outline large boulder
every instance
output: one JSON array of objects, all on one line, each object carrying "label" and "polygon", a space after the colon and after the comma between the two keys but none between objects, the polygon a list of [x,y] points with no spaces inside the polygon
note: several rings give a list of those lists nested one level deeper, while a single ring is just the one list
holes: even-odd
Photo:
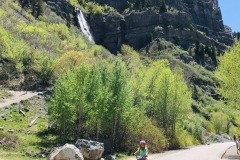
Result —
[{"label": "large boulder", "polygon": [[104,144],[99,142],[86,140],[84,139],[78,139],[75,144],[80,150],[83,155],[84,159],[87,160],[100,160],[103,154],[104,150]]},{"label": "large boulder", "polygon": [[84,160],[83,156],[79,149],[75,146],[71,144],[65,144],[64,146],[56,148],[55,147],[49,156],[48,155],[48,160]]}]

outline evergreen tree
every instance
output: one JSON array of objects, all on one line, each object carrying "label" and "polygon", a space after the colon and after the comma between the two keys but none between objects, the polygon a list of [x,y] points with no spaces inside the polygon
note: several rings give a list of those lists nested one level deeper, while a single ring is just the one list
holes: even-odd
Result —
[{"label": "evergreen tree", "polygon": [[159,12],[162,13],[163,13],[167,12],[167,9],[165,1],[162,1],[159,8]]},{"label": "evergreen tree", "polygon": [[199,55],[201,59],[204,59],[205,51],[204,46],[202,45],[200,45]]}]

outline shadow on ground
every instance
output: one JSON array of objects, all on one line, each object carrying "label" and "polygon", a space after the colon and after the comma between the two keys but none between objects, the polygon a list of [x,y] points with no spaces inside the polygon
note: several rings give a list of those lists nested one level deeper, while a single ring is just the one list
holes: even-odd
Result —
[{"label": "shadow on ground", "polygon": [[240,160],[240,155],[237,154],[237,151],[236,146],[233,146],[229,148],[223,156],[222,159],[232,160],[236,159]]}]

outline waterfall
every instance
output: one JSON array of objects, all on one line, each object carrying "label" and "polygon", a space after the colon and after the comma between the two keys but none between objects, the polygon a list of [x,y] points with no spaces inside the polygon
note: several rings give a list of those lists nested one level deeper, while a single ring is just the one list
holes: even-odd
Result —
[{"label": "waterfall", "polygon": [[81,31],[88,37],[90,41],[93,41],[93,37],[90,31],[89,25],[88,24],[81,10],[77,8],[75,10],[77,15],[78,21],[78,22],[80,26]]}]

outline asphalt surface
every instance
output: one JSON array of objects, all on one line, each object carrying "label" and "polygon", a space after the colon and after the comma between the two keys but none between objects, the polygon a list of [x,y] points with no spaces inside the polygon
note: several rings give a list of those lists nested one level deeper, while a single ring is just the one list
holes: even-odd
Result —
[{"label": "asphalt surface", "polygon": [[[225,143],[220,143],[208,145],[199,146],[181,150],[176,151],[172,151],[161,154],[154,154],[149,156],[148,159],[149,160],[221,160],[223,156],[229,148],[230,148],[236,144],[233,142],[227,142]],[[133,160],[136,158],[131,158],[127,160]],[[224,159],[227,160],[229,159]]]}]

